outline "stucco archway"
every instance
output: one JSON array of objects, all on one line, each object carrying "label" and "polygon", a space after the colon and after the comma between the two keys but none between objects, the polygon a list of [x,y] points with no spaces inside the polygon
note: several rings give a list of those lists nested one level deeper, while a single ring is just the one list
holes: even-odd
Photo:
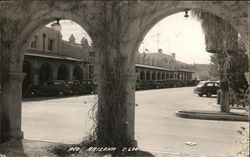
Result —
[{"label": "stucco archway", "polygon": [[[159,2],[151,4],[151,8],[158,8],[149,16],[144,16],[142,20],[142,26],[140,32],[140,36],[136,47],[137,47],[136,51],[138,52],[138,49],[142,41],[146,35],[150,30],[152,28],[160,21],[165,18],[176,13],[180,12],[184,12],[185,9],[189,9],[199,11],[206,12],[215,16],[217,16],[231,24],[242,37],[245,44],[246,45],[248,45],[248,38],[247,33],[248,29],[247,24],[247,15],[243,13],[239,10],[237,15],[242,17],[242,20],[238,20],[238,18],[236,15],[232,15],[232,11],[231,8],[224,8],[226,4],[224,3],[219,3],[221,4],[215,3],[203,2],[187,1],[183,1],[181,2],[169,2],[175,4],[175,7],[173,7],[167,2]],[[241,2],[243,3],[237,4],[239,5],[246,10],[243,11],[247,12],[247,3]],[[229,4],[232,8],[235,4],[235,2],[231,3],[233,4]],[[150,4],[146,4],[142,9],[148,5],[150,5]]]},{"label": "stucco archway", "polygon": [[[243,38],[246,45],[247,47],[247,34],[245,30],[238,24],[240,22],[236,22],[236,18],[232,17],[232,13],[229,8],[228,10],[222,7],[216,6],[215,3],[210,5],[207,5],[207,3],[197,2],[176,2],[174,7],[168,4],[163,4],[166,2],[161,2],[158,6],[156,10],[152,11],[152,13],[149,17],[145,17],[145,21],[142,22],[141,36],[139,37],[138,42],[137,49],[136,47],[135,53],[138,52],[141,43],[146,35],[150,30],[152,28],[160,21],[170,15],[180,12],[184,12],[184,9],[193,9],[198,10],[212,14],[219,17],[224,20],[231,24],[240,34],[244,36]],[[173,77],[176,78],[176,76],[175,72],[171,72],[170,75],[171,80]],[[182,73],[180,78],[183,80],[186,80],[186,78]],[[167,73],[167,77],[168,79],[168,75]],[[210,7],[213,6],[214,4],[214,7]],[[247,24],[244,25],[247,26]]]},{"label": "stucco archway", "polygon": [[148,71],[146,73],[146,80],[149,81],[153,78],[151,78],[151,73],[152,72]]},{"label": "stucco archway", "polygon": [[140,78],[141,80],[145,80],[145,73],[143,69],[140,73]]},{"label": "stucco archway", "polygon": [[166,78],[166,74],[164,73],[162,73],[162,80],[165,80]]},{"label": "stucco archway", "polygon": [[73,79],[78,80],[83,80],[84,78],[84,74],[83,70],[80,66],[76,66],[73,71]]},{"label": "stucco archway", "polygon": [[45,63],[41,65],[39,73],[39,84],[43,84],[43,83],[52,79],[53,71],[51,65],[47,64],[49,63]]},{"label": "stucco archway", "polygon": [[[130,130],[122,135],[126,135],[127,139],[133,139],[134,106],[133,75],[130,73],[135,71],[131,67],[135,65],[128,66],[128,63],[134,63],[130,59],[135,57],[141,41],[149,30],[158,22],[162,19],[172,14],[182,11],[187,8],[201,9],[217,15],[223,19],[228,20],[240,32],[245,40],[247,37],[247,31],[244,32],[244,19],[238,20],[238,14],[241,10],[237,11],[229,6],[223,7],[224,2],[206,2],[170,1],[148,1],[146,2],[140,1],[132,5],[131,12],[125,12],[124,16],[135,18],[131,23],[124,21],[132,25],[130,28],[126,28],[126,26],[122,25],[123,20],[113,21],[107,25],[107,30],[111,31],[106,33],[102,30],[98,30],[105,35],[123,31],[124,30],[129,30],[129,33],[125,32],[124,38],[120,37],[111,38],[112,41],[107,41],[105,46],[110,46],[111,47],[107,52],[115,54],[116,52],[121,52],[121,58],[125,60],[123,66],[124,71],[130,78],[130,82],[121,88],[130,94],[122,95],[122,97],[125,97],[122,106],[126,109],[124,113],[129,113],[125,119],[129,121],[129,126],[123,130]],[[41,4],[37,2],[28,2],[26,7],[20,8],[15,12],[8,7],[7,10],[10,12],[5,16],[14,15],[10,21],[14,23],[7,24],[15,26],[21,24],[19,28],[12,31],[17,31],[13,38],[7,39],[11,41],[10,48],[4,51],[9,53],[11,57],[6,61],[10,62],[10,66],[6,68],[12,77],[12,81],[8,81],[5,89],[7,94],[12,92],[16,95],[17,99],[7,100],[4,111],[8,110],[10,105],[17,104],[11,111],[7,118],[11,117],[12,121],[9,122],[19,122],[17,123],[12,123],[10,129],[13,137],[21,133],[19,127],[21,122],[20,117],[21,114],[20,103],[18,90],[20,89],[22,74],[19,73],[22,72],[23,53],[27,46],[28,42],[33,35],[37,31],[44,25],[54,21],[56,18],[65,19],[71,19],[75,21],[85,29],[92,38],[92,35],[96,35],[98,31],[93,33],[91,25],[95,25],[97,29],[100,28],[101,19],[97,16],[103,14],[103,11],[107,11],[107,13],[112,13],[108,7],[103,9],[98,7],[98,5],[94,5],[95,7],[88,7],[88,3],[84,1],[74,3],[63,1],[53,2],[45,2],[45,4]],[[118,46],[113,46],[113,41],[117,42],[122,44]],[[116,19],[119,15],[114,15]],[[132,104],[128,107],[124,105]],[[110,93],[115,94],[112,90]],[[107,17],[105,20],[109,22]],[[103,90],[103,94],[107,91]],[[74,11],[73,7],[77,8]],[[15,118],[10,116],[15,115]],[[110,138],[115,137],[110,135]],[[96,1],[92,3],[99,3]],[[102,42],[107,40],[100,40]],[[11,84],[15,84],[12,87]],[[116,55],[113,56],[118,58]],[[101,52],[102,47],[100,49]]]},{"label": "stucco archway", "polygon": [[60,80],[68,80],[70,76],[69,72],[69,68],[65,65],[64,64],[60,65],[57,71],[57,79]]},{"label": "stucco archway", "polygon": [[152,72],[152,80],[156,80],[157,79],[156,76],[156,72]]}]

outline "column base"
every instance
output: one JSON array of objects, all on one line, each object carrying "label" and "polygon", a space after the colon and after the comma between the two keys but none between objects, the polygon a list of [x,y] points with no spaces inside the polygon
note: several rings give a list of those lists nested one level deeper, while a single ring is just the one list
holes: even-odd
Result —
[{"label": "column base", "polygon": [[15,130],[16,131],[11,131],[10,134],[10,138],[13,139],[19,139],[17,140],[23,139],[24,135],[23,131]]},{"label": "column base", "polygon": [[132,147],[138,147],[138,142],[135,140],[131,140],[131,143]]}]

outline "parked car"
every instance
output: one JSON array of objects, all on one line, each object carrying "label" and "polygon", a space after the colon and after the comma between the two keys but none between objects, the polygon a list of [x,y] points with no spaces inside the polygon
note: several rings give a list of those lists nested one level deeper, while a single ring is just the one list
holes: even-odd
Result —
[{"label": "parked car", "polygon": [[206,97],[211,97],[211,95],[215,95],[217,94],[217,90],[221,89],[220,88],[219,82],[217,81],[203,81],[199,83],[195,88],[193,92],[196,94],[198,94],[201,98],[204,95],[208,96]]},{"label": "parked car", "polygon": [[68,80],[64,81],[64,82],[69,85],[73,93],[73,94],[78,95],[86,93],[86,90],[80,82],[79,80]]},{"label": "parked car", "polygon": [[93,80],[82,80],[81,83],[81,85],[85,88],[86,94],[93,94],[97,92],[96,89],[97,91],[98,86],[97,82]]},{"label": "parked car", "polygon": [[34,87],[29,90],[30,95],[35,95],[44,96],[53,95],[62,96],[70,94],[74,93],[73,92],[69,85],[64,82],[65,81],[57,80],[53,80],[46,82],[41,85],[36,86],[32,86]]}]

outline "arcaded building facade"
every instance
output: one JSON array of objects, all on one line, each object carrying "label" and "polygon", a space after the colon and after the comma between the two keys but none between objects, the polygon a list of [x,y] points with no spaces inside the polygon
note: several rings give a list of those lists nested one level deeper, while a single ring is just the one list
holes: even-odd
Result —
[{"label": "arcaded building facade", "polygon": [[93,56],[94,52],[84,37],[81,41],[81,44],[76,43],[73,35],[70,36],[69,41],[62,40],[62,36],[60,32],[56,32],[51,28],[45,26],[42,30],[35,34],[31,40],[25,52],[23,67],[23,72],[27,74],[23,82],[23,89],[30,85],[38,85],[43,83],[49,80],[80,80],[93,79]]}]

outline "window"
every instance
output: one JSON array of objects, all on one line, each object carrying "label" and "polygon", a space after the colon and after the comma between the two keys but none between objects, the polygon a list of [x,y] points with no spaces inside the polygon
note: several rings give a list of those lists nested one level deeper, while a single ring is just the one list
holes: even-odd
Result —
[{"label": "window", "polygon": [[33,40],[31,42],[31,48],[37,48],[38,40],[38,36],[34,36]]},{"label": "window", "polygon": [[207,86],[211,86],[209,87],[214,86],[213,83],[207,83],[206,87]]},{"label": "window", "polygon": [[60,82],[53,82],[53,85],[62,85],[64,83]]},{"label": "window", "polygon": [[52,51],[53,49],[53,44],[54,40],[52,39],[48,39],[48,50]]},{"label": "window", "polygon": [[215,83],[216,88],[217,87],[220,87],[220,84],[219,83]]}]

